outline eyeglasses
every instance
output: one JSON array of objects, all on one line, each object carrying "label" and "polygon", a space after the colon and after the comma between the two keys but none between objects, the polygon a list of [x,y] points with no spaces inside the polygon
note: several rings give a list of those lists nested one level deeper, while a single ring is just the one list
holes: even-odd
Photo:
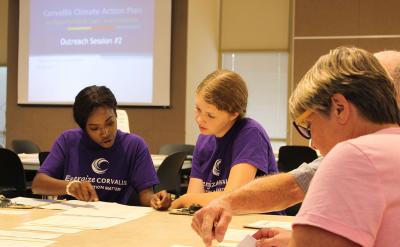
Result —
[{"label": "eyeglasses", "polygon": [[311,131],[309,127],[305,127],[300,124],[304,124],[304,120],[308,118],[314,111],[315,110],[309,109],[302,114],[296,118],[293,122],[293,124],[294,126],[301,136],[307,139],[311,139]]}]

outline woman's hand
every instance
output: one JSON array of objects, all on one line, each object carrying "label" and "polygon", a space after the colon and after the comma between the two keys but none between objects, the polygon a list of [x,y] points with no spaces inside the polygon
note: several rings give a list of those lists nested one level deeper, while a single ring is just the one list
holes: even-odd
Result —
[{"label": "woman's hand", "polygon": [[170,209],[188,208],[191,204],[197,203],[197,201],[192,201],[192,197],[197,194],[184,194],[172,202]]},{"label": "woman's hand", "polygon": [[172,201],[171,194],[164,190],[153,195],[150,202],[151,207],[158,210],[165,210],[169,208],[171,204]]},{"label": "woman's hand", "polygon": [[259,247],[268,247],[272,246],[277,247],[284,247],[288,246],[291,236],[292,231],[280,228],[263,228],[259,230],[252,236],[257,240],[256,246]]},{"label": "woman's hand", "polygon": [[232,218],[232,211],[229,203],[224,201],[220,198],[215,200],[214,200],[205,207],[195,213],[193,218],[191,226],[202,239],[206,246],[211,246],[214,239],[222,243],[229,224]]},{"label": "woman's hand", "polygon": [[67,183],[66,190],[67,194],[72,196],[79,200],[84,201],[90,202],[97,201],[99,200],[96,192],[90,182],[86,181],[82,181],[72,180],[74,181],[69,181],[68,185]]}]

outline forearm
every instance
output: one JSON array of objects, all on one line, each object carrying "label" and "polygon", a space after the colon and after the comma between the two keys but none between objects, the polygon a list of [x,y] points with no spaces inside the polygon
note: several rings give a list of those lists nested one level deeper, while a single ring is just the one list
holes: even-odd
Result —
[{"label": "forearm", "polygon": [[218,191],[218,192],[198,193],[194,193],[186,194],[185,197],[186,197],[184,201],[185,207],[188,207],[193,204],[201,204],[199,205],[204,206],[206,205],[210,202],[218,197],[219,197],[227,193],[223,191]]},{"label": "forearm", "polygon": [[142,206],[150,206],[150,202],[154,193],[152,188],[146,188],[139,193],[139,197],[140,203]]},{"label": "forearm", "polygon": [[198,204],[202,206],[205,206],[214,199],[222,195],[227,192],[210,192],[208,193],[190,193],[183,195],[177,199],[171,204],[171,208],[173,209],[178,208],[187,208],[191,206],[193,204]]},{"label": "forearm", "polygon": [[53,178],[47,175],[42,173],[38,173],[35,177],[32,183],[32,191],[34,194],[47,195],[65,195],[66,193],[66,187],[68,183],[68,181]]},{"label": "forearm", "polygon": [[234,214],[242,214],[251,213],[268,212],[282,210],[286,208],[302,201],[305,195],[295,181],[292,175],[283,173],[275,175],[259,178],[235,191],[229,193],[225,196],[221,198],[221,201],[228,204]]}]

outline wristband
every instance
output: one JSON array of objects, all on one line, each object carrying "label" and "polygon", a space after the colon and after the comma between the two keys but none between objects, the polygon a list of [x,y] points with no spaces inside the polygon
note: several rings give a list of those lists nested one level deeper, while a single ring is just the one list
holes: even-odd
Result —
[{"label": "wristband", "polygon": [[176,195],[175,192],[176,194],[175,190],[166,190],[167,194],[168,193],[171,200],[172,201],[173,201],[179,197],[179,196]]},{"label": "wristband", "polygon": [[78,180],[71,180],[71,182],[70,180],[66,186],[66,193],[67,195],[71,195],[72,197],[72,195],[69,189],[70,189],[71,185],[75,183],[82,183]]}]

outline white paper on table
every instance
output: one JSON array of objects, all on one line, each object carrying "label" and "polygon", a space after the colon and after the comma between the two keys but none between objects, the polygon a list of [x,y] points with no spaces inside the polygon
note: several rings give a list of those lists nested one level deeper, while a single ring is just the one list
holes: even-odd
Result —
[{"label": "white paper on table", "polygon": [[279,227],[288,230],[292,230],[292,222],[278,221],[273,221],[261,220],[256,222],[244,225],[244,227],[249,228],[259,229],[264,228]]},{"label": "white paper on table", "polygon": [[60,215],[70,215],[75,216],[79,215],[84,216],[92,216],[105,217],[125,219],[135,219],[144,216],[153,211],[153,209],[149,207],[137,207],[124,205],[116,203],[102,202],[90,202],[88,207],[80,208],[76,208],[61,212]]},{"label": "white paper on table", "polygon": [[21,215],[26,214],[29,212],[24,210],[18,209],[14,210],[2,209],[0,211],[0,215]]},{"label": "white paper on table", "polygon": [[255,247],[256,245],[256,241],[258,241],[251,236],[252,235],[248,235],[236,246],[239,247]]},{"label": "white paper on table", "polygon": [[64,233],[77,233],[83,231],[79,229],[69,228],[52,227],[40,226],[35,226],[23,225],[25,226],[20,226],[15,228],[15,229],[22,230],[41,231],[49,232]]},{"label": "white paper on table", "polygon": [[224,241],[228,240],[233,241],[239,242],[243,240],[247,235],[252,235],[258,230],[252,230],[248,229],[242,230],[244,229],[231,229],[229,227],[225,234]]},{"label": "white paper on table", "polygon": [[75,205],[77,207],[63,211],[56,215],[47,217],[42,219],[35,220],[25,223],[25,225],[31,225],[40,226],[85,229],[101,229],[113,226],[133,220],[147,215],[148,213],[153,211],[153,209],[146,207],[138,207],[128,206],[116,203],[102,202],[101,201],[95,202],[83,202],[73,200],[59,203],[62,205],[68,204]]},{"label": "white paper on table", "polygon": [[67,215],[54,215],[56,216],[51,216],[41,219],[30,221],[25,223],[24,225],[31,225],[53,227],[69,228],[86,229],[101,229],[113,226],[130,221],[131,219],[125,219],[109,217],[91,216],[85,216],[77,215],[79,216]]},{"label": "white paper on table", "polygon": [[16,238],[0,237],[0,246],[15,247],[44,247],[49,245],[55,243],[55,241],[49,240],[32,239],[28,238]]},{"label": "white paper on table", "polygon": [[46,205],[53,203],[56,203],[60,201],[52,200],[46,200],[34,198],[21,197],[17,197],[10,200],[14,203],[21,204],[36,207],[38,207]]},{"label": "white paper on table", "polygon": [[27,231],[22,231],[4,230],[0,230],[0,237],[8,237],[25,238],[44,239],[53,239],[61,236],[63,234],[49,233],[39,233]]},{"label": "white paper on table", "polygon": [[50,204],[46,205],[40,207],[46,209],[63,210],[68,210],[78,208],[78,209],[87,208],[94,208],[96,207],[89,202],[88,202],[76,200],[66,200],[62,201],[56,201],[59,203],[57,203]]}]

